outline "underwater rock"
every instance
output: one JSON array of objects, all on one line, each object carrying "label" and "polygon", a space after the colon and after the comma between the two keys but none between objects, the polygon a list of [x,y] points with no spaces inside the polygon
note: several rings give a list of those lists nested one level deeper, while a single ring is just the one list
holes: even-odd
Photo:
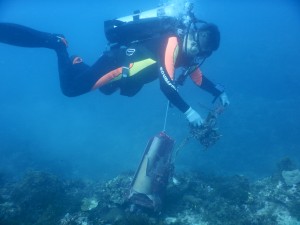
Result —
[{"label": "underwater rock", "polygon": [[300,170],[296,169],[297,170],[287,171],[282,171],[282,176],[285,182],[288,186],[292,186],[296,184],[300,183]]},{"label": "underwater rock", "polygon": [[10,201],[12,201],[16,207],[18,207],[20,212],[18,217],[14,216],[14,220],[20,220],[25,225],[48,225],[57,224],[62,215],[69,211],[79,210],[80,200],[73,192],[71,183],[63,180],[52,174],[39,171],[30,171],[18,182],[11,188],[10,197]]},{"label": "underwater rock", "polygon": [[180,183],[176,184],[170,182],[165,195],[161,212],[151,212],[140,209],[133,212],[126,202],[128,192],[132,178],[132,174],[123,174],[104,182],[92,182],[86,183],[63,180],[51,174],[42,172],[30,172],[20,182],[0,188],[0,196],[4,196],[0,205],[0,224],[11,225],[19,224],[26,225],[51,225],[55,224],[64,225],[166,225],[288,225],[300,225],[300,185],[286,186],[282,178],[280,180],[269,177],[250,182],[246,177],[238,175],[234,176],[220,176],[195,172],[187,172],[183,174],[175,174]]},{"label": "underwater rock", "polygon": [[1,204],[0,205],[0,224],[6,224],[11,223],[17,219],[14,218],[18,218],[20,215],[20,208],[13,203],[11,202],[5,202]]},{"label": "underwater rock", "polygon": [[97,207],[98,205],[98,200],[94,197],[90,197],[92,198],[84,198],[82,201],[81,210],[84,211],[89,211]]},{"label": "underwater rock", "polygon": [[281,173],[283,171],[289,171],[294,170],[296,169],[296,165],[295,164],[290,158],[286,157],[282,159],[277,163],[277,170]]},{"label": "underwater rock", "polygon": [[59,225],[90,225],[91,223],[89,222],[87,217],[83,215],[82,216],[79,212],[79,214],[72,215],[69,213],[67,213],[60,221]]},{"label": "underwater rock", "polygon": [[243,176],[239,175],[237,175],[230,177],[226,177],[226,178],[219,182],[216,188],[221,197],[222,197],[228,200],[237,204],[242,204],[247,202],[250,189],[249,182],[247,178]]},{"label": "underwater rock", "polygon": [[198,214],[192,213],[191,211],[187,210],[186,211],[179,213],[178,214],[176,217],[166,217],[162,223],[162,224],[167,225],[209,225],[209,223],[202,220],[204,219]]},{"label": "underwater rock", "polygon": [[164,224],[170,225],[168,224],[173,224],[178,222],[178,219],[175,217],[166,217],[164,221],[166,223]]},{"label": "underwater rock", "polygon": [[[292,201],[288,208],[291,216],[292,216],[298,220],[300,220],[300,202],[299,197],[297,201]],[[298,222],[299,223],[300,225],[300,222]]]},{"label": "underwater rock", "polygon": [[254,218],[260,217],[263,218],[269,218],[273,220],[273,223],[260,223],[263,224],[290,225],[300,225],[300,208],[300,191],[299,186],[294,185],[291,187],[287,186],[281,181],[275,181],[271,177],[259,180],[254,183],[252,189],[252,195],[255,200],[253,205],[255,210],[253,212]]}]

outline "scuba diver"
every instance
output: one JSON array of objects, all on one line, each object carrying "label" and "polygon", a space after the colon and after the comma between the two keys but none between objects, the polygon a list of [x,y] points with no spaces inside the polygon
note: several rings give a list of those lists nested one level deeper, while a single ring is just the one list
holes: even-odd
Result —
[{"label": "scuba diver", "polygon": [[[160,84],[160,88],[171,104],[177,107],[186,117],[189,123],[193,126],[200,126],[203,122],[202,118],[180,95],[177,90],[177,86],[183,83],[186,77],[190,77],[196,85],[210,93],[216,98],[220,99],[222,104],[225,106],[229,104],[228,98],[221,85],[215,84],[202,74],[199,67],[199,60],[203,60],[210,56],[212,52],[218,49],[220,40],[220,33],[217,26],[211,23],[201,22],[196,26],[197,21],[190,11],[188,26],[186,21],[182,22],[183,19],[174,18],[170,19],[169,15],[158,16],[149,20],[145,19],[140,19],[135,15],[131,21],[111,20],[109,24],[113,21],[114,25],[106,29],[106,37],[109,39],[127,40],[127,43],[117,43],[119,41],[111,40],[115,43],[110,45],[110,49],[104,52],[96,62],[91,66],[87,65],[80,57],[76,56],[69,57],[67,49],[68,43],[63,35],[44,32],[20,25],[11,23],[0,23],[0,42],[17,46],[33,48],[47,48],[55,51],[58,58],[58,65],[60,82],[60,86],[63,94],[69,97],[78,96],[89,92],[98,88],[104,94],[109,95],[119,90],[121,95],[130,96],[137,94],[144,84],[151,82],[158,79]],[[137,36],[144,29],[148,34],[152,32],[152,36],[142,37],[133,37],[137,40],[131,40],[132,30],[137,24],[141,26],[134,32]],[[154,26],[158,27],[158,24],[168,31],[164,32],[159,31],[155,33],[155,29],[150,30],[151,21],[154,21]],[[185,69],[185,73],[181,75],[178,80],[175,76],[176,69],[181,67]],[[171,24],[172,29],[166,29],[166,23]],[[126,32],[127,26],[129,30],[131,32]],[[119,27],[116,22],[121,23]]]},{"label": "scuba diver", "polygon": [[[20,25],[11,23],[0,23],[0,43],[31,48],[47,48],[55,51],[57,55],[61,90],[64,95],[71,97],[82,95],[96,89],[107,95],[119,91],[122,96],[134,96],[141,90],[144,85],[158,79],[161,90],[172,105],[176,106],[186,117],[192,128],[204,127],[205,123],[200,115],[178,94],[178,86],[183,85],[188,76],[200,88],[208,92],[214,96],[214,100],[219,99],[223,106],[229,105],[229,101],[222,85],[215,84],[202,74],[200,67],[207,57],[219,48],[220,40],[220,32],[216,25],[197,19],[192,11],[192,5],[187,3],[179,9],[184,8],[183,13],[175,14],[171,7],[164,6],[146,12],[136,12],[132,15],[104,22],[105,34],[109,44],[109,50],[105,51],[92,66],[87,65],[78,55],[70,57],[67,50],[68,44],[63,35],[44,32]],[[152,209],[159,209],[161,205],[161,197],[172,175],[173,163],[172,159],[174,140],[163,132],[155,136],[149,141],[139,166],[133,179],[128,199],[131,205],[138,205]],[[183,69],[181,74],[176,73],[178,68]]]}]

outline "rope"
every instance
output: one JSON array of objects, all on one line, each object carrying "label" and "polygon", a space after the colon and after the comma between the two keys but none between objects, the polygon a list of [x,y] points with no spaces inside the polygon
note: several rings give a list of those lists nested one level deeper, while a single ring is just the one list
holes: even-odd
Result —
[{"label": "rope", "polygon": [[163,132],[167,131],[166,130],[166,128],[168,113],[169,109],[170,101],[168,101],[167,104],[165,115],[164,121]]},{"label": "rope", "polygon": [[176,158],[178,154],[184,147],[190,139],[191,136],[190,135],[188,136],[182,140],[182,141],[179,145],[174,152],[173,157],[173,158],[172,162],[175,163]]}]

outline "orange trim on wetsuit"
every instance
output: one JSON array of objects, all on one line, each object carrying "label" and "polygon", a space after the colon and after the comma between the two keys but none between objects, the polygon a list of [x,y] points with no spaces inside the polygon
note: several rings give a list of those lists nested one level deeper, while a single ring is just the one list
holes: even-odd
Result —
[{"label": "orange trim on wetsuit", "polygon": [[104,85],[120,75],[121,73],[122,75],[122,67],[120,67],[116,69],[109,72],[103,76],[96,82],[92,88],[92,89],[96,89]]},{"label": "orange trim on wetsuit", "polygon": [[172,104],[173,105],[177,107],[180,111],[185,112],[187,111],[190,106],[185,102],[179,94],[177,90],[176,85],[174,81],[175,72],[175,68],[179,65],[180,65],[180,62],[176,62],[181,59],[177,57],[179,53],[180,55],[179,48],[179,42],[178,37],[172,36],[171,37],[167,37],[166,41],[163,44],[162,50],[160,52],[160,59],[165,61],[161,62],[160,61],[159,70],[160,74],[159,75],[160,83],[160,87],[162,91]]},{"label": "orange trim on wetsuit", "polygon": [[[167,43],[165,50],[164,59],[165,68],[171,80],[174,80],[175,68],[175,63],[178,53],[178,39],[175,37],[169,37]],[[93,90],[101,87],[105,85],[110,82],[121,79],[122,71],[122,67],[119,67],[107,73],[98,79],[96,83],[94,84],[92,88]],[[132,76],[136,74],[140,71],[153,64],[157,62],[149,58],[141,61],[135,62],[130,64],[129,69],[130,69],[129,76]]]},{"label": "orange trim on wetsuit", "polygon": [[[121,75],[122,75],[122,72],[123,68],[121,67],[118,68],[109,72],[100,78],[94,85],[92,89],[96,89],[108,83],[116,78]],[[132,62],[129,66],[130,69],[133,65],[133,64]]]},{"label": "orange trim on wetsuit", "polygon": [[174,80],[175,66],[176,59],[178,54],[178,39],[175,37],[170,37],[167,44],[165,54],[165,67],[167,72],[171,79],[172,80]]},{"label": "orange trim on wetsuit", "polygon": [[[112,82],[118,80],[122,78],[122,67],[120,67],[116,69],[109,72],[100,78],[94,85],[92,89],[94,89],[93,90],[103,86],[110,82]],[[157,62],[149,58],[137,62],[131,63],[130,62],[129,69],[129,75],[130,77],[135,75],[142,70],[151,65]]]},{"label": "orange trim on wetsuit", "polygon": [[202,82],[202,77],[203,75],[200,69],[199,70],[199,66],[194,72],[190,74],[190,77],[197,86],[201,86]]}]

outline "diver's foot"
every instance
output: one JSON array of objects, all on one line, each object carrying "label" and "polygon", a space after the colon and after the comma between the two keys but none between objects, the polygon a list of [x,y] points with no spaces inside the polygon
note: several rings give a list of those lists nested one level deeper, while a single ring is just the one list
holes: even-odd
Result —
[{"label": "diver's foot", "polygon": [[90,67],[86,64],[84,63],[82,58],[76,55],[74,55],[70,57],[70,60],[72,64],[72,66],[75,70],[77,74],[84,74]]},{"label": "diver's foot", "polygon": [[66,49],[68,47],[68,43],[65,37],[63,36],[65,35],[60,35],[62,34],[56,36],[57,38],[57,43],[64,46]]},{"label": "diver's foot", "polygon": [[82,63],[83,61],[83,59],[81,57],[77,56],[72,56],[71,59],[73,65],[76,64]]},{"label": "diver's foot", "polygon": [[65,37],[63,36],[65,35],[59,34],[50,34],[49,38],[46,41],[46,46],[51,49],[53,49],[57,51],[62,49],[66,49],[68,47],[68,43]]}]

